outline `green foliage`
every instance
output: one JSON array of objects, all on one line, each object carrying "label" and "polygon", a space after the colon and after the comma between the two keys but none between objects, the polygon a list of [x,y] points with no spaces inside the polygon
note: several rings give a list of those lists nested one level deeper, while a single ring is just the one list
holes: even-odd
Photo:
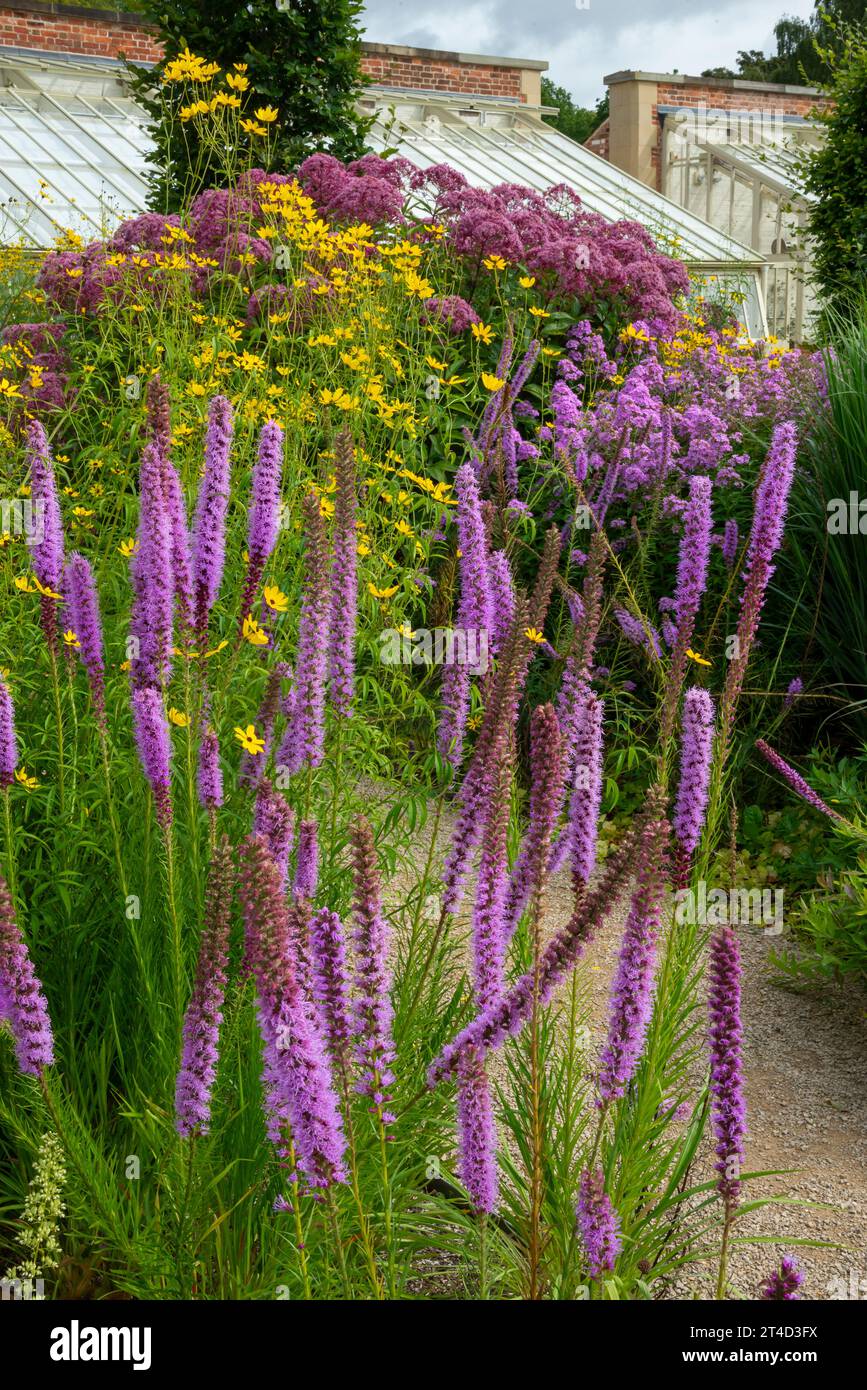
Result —
[{"label": "green foliage", "polygon": [[185,193],[221,184],[226,158],[199,142],[194,129],[177,120],[178,96],[165,109],[165,94],[154,94],[153,84],[168,62],[187,49],[231,71],[234,64],[246,64],[246,75],[260,100],[279,108],[279,121],[270,151],[272,167],[288,171],[311,153],[324,150],[344,160],[362,154],[366,122],[354,105],[363,84],[358,17],[363,7],[359,0],[290,0],[285,9],[278,10],[273,0],[253,0],[241,6],[231,0],[210,0],[206,6],[191,0],[142,0],[143,15],[157,26],[166,54],[155,70],[134,66],[134,91],[152,118],[149,133],[155,145],[147,157],[152,167],[149,206],[161,212],[177,211]]},{"label": "green foliage", "polygon": [[822,146],[805,154],[802,172],[806,191],[813,196],[808,221],[808,232],[814,243],[813,262],[815,278],[833,312],[852,312],[867,272],[867,204],[863,195],[867,178],[867,33],[864,29],[843,28],[843,51],[837,56],[825,49],[832,72],[828,93],[833,99],[833,106],[819,116],[827,137]]},{"label": "green foliage", "polygon": [[864,440],[867,435],[867,317],[863,310],[851,322],[836,320],[832,345],[823,353],[828,382],[828,408],[818,413],[805,443],[804,465],[796,477],[787,529],[787,543],[779,574],[780,591],[799,596],[791,612],[791,621],[804,657],[814,663],[838,700],[851,703],[846,711],[848,721],[862,726],[867,695],[867,568],[864,563],[865,536],[859,528],[861,522],[867,532],[867,517],[856,512],[856,527],[851,530],[850,495],[864,489]]},{"label": "green foliage", "polygon": [[542,76],[542,105],[558,107],[557,115],[544,115],[543,120],[565,135],[582,145],[596,129],[609,117],[609,101],[607,92],[597,103],[595,108],[591,109],[578,106],[566,88],[556,84],[549,78]]},{"label": "green foliage", "polygon": [[[821,797],[845,818],[845,823],[835,827],[835,833],[829,837],[827,821],[824,825],[824,867],[811,895],[801,899],[794,922],[795,936],[794,946],[774,954],[774,963],[785,976],[796,982],[818,982],[848,977],[867,979],[867,843],[862,812],[867,798],[867,746],[856,757],[833,758],[827,753],[813,758],[808,780]],[[803,850],[803,841],[793,837],[795,851]]]}]

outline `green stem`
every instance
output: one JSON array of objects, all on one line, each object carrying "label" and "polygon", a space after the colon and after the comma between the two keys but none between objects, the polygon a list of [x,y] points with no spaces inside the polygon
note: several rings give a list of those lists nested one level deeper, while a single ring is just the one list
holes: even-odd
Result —
[{"label": "green stem", "polygon": [[327,1204],[335,1251],[337,1256],[344,1296],[347,1301],[352,1301],[352,1293],[350,1285],[341,1235],[340,1226],[333,1185],[328,1187]]},{"label": "green stem", "polygon": [[347,1139],[350,1157],[350,1167],[351,1187],[358,1217],[360,1234],[372,1287],[375,1298],[381,1301],[384,1297],[383,1287],[376,1261],[375,1250],[370,1228],[370,1224],[362,1202],[359,1179],[356,1137],[351,1108],[351,1096],[349,1072],[344,1060],[340,1067],[341,1085],[343,1097]]},{"label": "green stem", "polygon": [[725,1299],[727,1282],[727,1265],[730,1229],[733,1212],[731,1204],[727,1200],[720,1252],[720,1259],[716,1293],[716,1299],[720,1301]]},{"label": "green stem", "polygon": [[166,885],[172,936],[173,991],[175,1010],[175,1026],[179,1033],[182,1027],[183,1017],[183,967],[180,922],[177,907],[173,843],[170,825],[163,828],[163,840],[165,855]]},{"label": "green stem", "polygon": [[49,653],[51,669],[57,731],[58,753],[58,789],[60,814],[61,818],[65,818],[65,787],[63,723],[60,684],[56,651],[52,641],[49,645]]},{"label": "green stem", "polygon": [[13,830],[11,814],[11,800],[9,787],[4,787],[3,793],[7,872],[6,877],[14,909],[18,912],[17,895],[17,881],[14,848]]},{"label": "green stem", "polygon": [[[309,1266],[305,1244],[303,1227],[301,1219],[299,1190],[300,1184],[296,1175],[292,1200],[292,1205],[296,1235],[296,1242],[304,1290],[304,1297],[306,1301],[312,1301],[312,1296],[309,1272]],[[297,1168],[294,1141],[290,1139],[288,1148],[290,1168],[293,1173],[297,1173]]]},{"label": "green stem", "polygon": [[[388,1296],[393,1302],[396,1298],[396,1275],[393,1233],[392,1194],[387,1152],[387,1142],[381,1107],[377,1106],[377,1119],[379,1130],[380,1156],[383,1192],[385,1230],[388,1272]],[[378,1077],[375,1081],[375,1087],[379,1084]]]}]

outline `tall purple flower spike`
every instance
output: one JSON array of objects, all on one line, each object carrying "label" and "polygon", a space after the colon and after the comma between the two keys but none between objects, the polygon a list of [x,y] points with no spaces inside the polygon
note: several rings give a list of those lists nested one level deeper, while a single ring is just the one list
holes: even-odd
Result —
[{"label": "tall purple flower spike", "polygon": [[18,748],[14,717],[14,707],[10,691],[4,681],[0,677],[0,789],[5,789],[13,784],[18,763]]},{"label": "tall purple flower spike", "polygon": [[[457,516],[460,557],[460,596],[457,612],[457,628],[469,634],[473,634],[476,642],[488,641],[492,627],[492,606],[487,541],[476,474],[471,464],[466,463],[457,471],[455,488],[458,501]],[[438,732],[438,747],[441,755],[456,766],[461,762],[468,707],[470,682],[467,664],[457,662],[443,667],[442,688],[443,709]]]},{"label": "tall purple flower spike", "polygon": [[242,844],[239,892],[245,923],[247,957],[256,981],[260,1024],[264,1047],[264,1069],[270,1133],[285,1153],[291,1137],[299,1165],[312,1189],[320,1190],[345,1179],[345,1139],[322,1032],[299,988],[294,966],[288,908],[279,873],[263,840],[253,835]]},{"label": "tall purple flower spike", "polygon": [[395,1053],[392,1032],[391,978],[388,963],[389,931],[382,911],[379,874],[372,831],[366,819],[358,819],[351,828],[355,885],[353,909],[355,928],[353,941],[355,965],[355,994],[352,1032],[356,1038],[355,1055],[362,1071],[357,1091],[371,1098],[373,1108],[385,1127],[394,1121],[388,1110],[390,1088],[394,1080],[392,1069]]},{"label": "tall purple flower spike", "polygon": [[64,582],[67,602],[67,619],[79,642],[79,655],[87,674],[93,702],[100,724],[104,726],[105,715],[103,638],[98,595],[95,580],[89,563],[82,555],[74,553],[67,564]]},{"label": "tall purple flower spike", "polygon": [[193,992],[184,1020],[182,1060],[176,1083],[175,1109],[177,1131],[185,1137],[197,1132],[207,1133],[211,1118],[211,1101],[219,1053],[219,1036],[227,977],[229,940],[232,910],[233,852],[228,839],[223,837],[216,849],[209,875],[204,907],[204,920]]},{"label": "tall purple flower spike", "polygon": [[133,690],[131,697],[136,745],[144,772],[151,786],[155,801],[158,821],[162,829],[167,829],[172,820],[172,807],[170,790],[172,753],[170,733],[160,692],[153,687],[147,686]]},{"label": "tall purple flower spike", "polygon": [[278,765],[291,776],[305,766],[318,767],[324,756],[325,722],[325,700],[331,606],[328,567],[327,539],[319,502],[315,494],[309,492],[304,499],[305,533],[305,580],[294,676],[292,711],[278,754]]},{"label": "tall purple flower spike", "polygon": [[710,945],[709,991],[710,1032],[709,1037],[711,1109],[717,1156],[718,1189],[729,1207],[738,1203],[740,1172],[744,1156],[744,1139],[746,1135],[746,1108],[742,1071],[742,1028],[740,1012],[741,976],[740,948],[732,927],[726,926],[716,931]]},{"label": "tall purple flower spike", "polygon": [[218,395],[211,399],[205,445],[204,472],[200,483],[192,527],[191,549],[194,625],[201,640],[206,632],[210,614],[221,587],[225,563],[226,522],[230,493],[230,455],[233,433],[232,406],[226,397]]},{"label": "tall purple flower spike", "polygon": [[274,420],[268,420],[263,427],[260,436],[257,460],[252,473],[251,498],[248,527],[248,561],[239,614],[239,627],[248,615],[263,575],[266,562],[274,550],[280,530],[280,505],[282,482],[284,437],[282,429]]},{"label": "tall purple flower spike", "polygon": [[12,898],[5,880],[0,873],[0,1020],[6,1021],[11,1029],[19,1068],[26,1075],[38,1076],[44,1067],[51,1065],[54,1060],[52,1031],[45,997],[40,982],[36,976],[22,932],[17,922]]},{"label": "tall purple flower spike", "polygon": [[686,888],[690,863],[701,838],[707,806],[712,760],[714,728],[714,706],[711,696],[701,687],[692,687],[686,693],[683,706],[680,766],[680,775],[673,819],[673,828],[676,840],[676,887]]},{"label": "tall purple flower spike", "polygon": [[576,1216],[579,1234],[591,1276],[595,1280],[601,1279],[605,1273],[613,1271],[616,1259],[621,1249],[620,1229],[618,1216],[605,1190],[604,1177],[600,1168],[593,1171],[585,1170],[581,1176]]}]

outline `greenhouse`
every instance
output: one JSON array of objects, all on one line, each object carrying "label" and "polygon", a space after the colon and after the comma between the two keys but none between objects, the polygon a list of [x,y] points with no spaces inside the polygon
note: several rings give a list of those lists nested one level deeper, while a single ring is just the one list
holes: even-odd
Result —
[{"label": "greenhouse", "polygon": [[761,257],[760,281],[770,331],[779,337],[801,342],[815,315],[816,305],[805,273],[808,254],[804,229],[809,206],[799,171],[799,154],[822,141],[821,128],[808,121],[780,120],[776,131],[763,131],[758,143],[750,130],[747,140],[734,142],[731,120],[721,120],[718,134],[713,120],[693,121],[687,112],[663,114],[663,186],[668,199],[747,246]]},{"label": "greenhouse", "polygon": [[[768,332],[766,295],[776,296],[774,255],[753,249],[739,227],[723,232],[702,217],[696,203],[663,196],[588,151],[541,120],[543,110],[503,99],[492,100],[370,87],[359,103],[364,112],[376,116],[368,138],[373,150],[395,150],[420,168],[447,161],[480,188],[504,182],[520,182],[539,191],[562,182],[574,188],[588,208],[612,221],[622,218],[639,221],[653,232],[659,244],[684,260],[695,280],[727,281],[744,296],[743,318],[750,335],[757,338]],[[87,240],[102,235],[130,213],[145,210],[147,138],[144,113],[128,92],[120,63],[92,58],[21,53],[0,49],[0,214],[4,239],[36,248],[50,246],[63,228],[71,228]]]}]

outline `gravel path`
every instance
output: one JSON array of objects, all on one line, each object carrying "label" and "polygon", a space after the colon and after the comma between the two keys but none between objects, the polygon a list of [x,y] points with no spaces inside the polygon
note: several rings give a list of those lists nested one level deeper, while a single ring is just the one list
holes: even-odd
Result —
[{"label": "gravel path", "polygon": [[[792,1170],[780,1176],[753,1180],[744,1188],[745,1200],[774,1195],[788,1196],[821,1206],[772,1205],[747,1215],[738,1225],[739,1235],[780,1235],[780,1244],[745,1246],[733,1251],[729,1266],[732,1285],[745,1298],[755,1298],[762,1278],[783,1253],[794,1253],[806,1272],[804,1296],[813,1299],[867,1298],[867,992],[854,985],[798,992],[780,986],[767,956],[780,941],[752,927],[740,928],[743,963],[743,1012],[748,1113],[747,1171]],[[622,913],[599,932],[585,955],[591,1035],[590,1056],[596,1056],[605,1036],[609,987],[619,948],[623,922]],[[571,889],[563,872],[552,879],[546,899],[545,935],[557,929],[571,914]],[[411,853],[412,864],[389,885],[389,900],[398,901],[408,879],[416,877],[430,842],[430,822]],[[711,1274],[691,1276],[689,1285],[676,1285],[673,1297],[713,1297]],[[693,1173],[696,1182],[713,1176],[713,1147],[708,1134]],[[794,1248],[785,1237],[793,1235],[835,1244],[836,1249]],[[438,837],[437,863],[447,847],[451,821],[445,816]],[[466,921],[454,928],[466,933]]]}]

